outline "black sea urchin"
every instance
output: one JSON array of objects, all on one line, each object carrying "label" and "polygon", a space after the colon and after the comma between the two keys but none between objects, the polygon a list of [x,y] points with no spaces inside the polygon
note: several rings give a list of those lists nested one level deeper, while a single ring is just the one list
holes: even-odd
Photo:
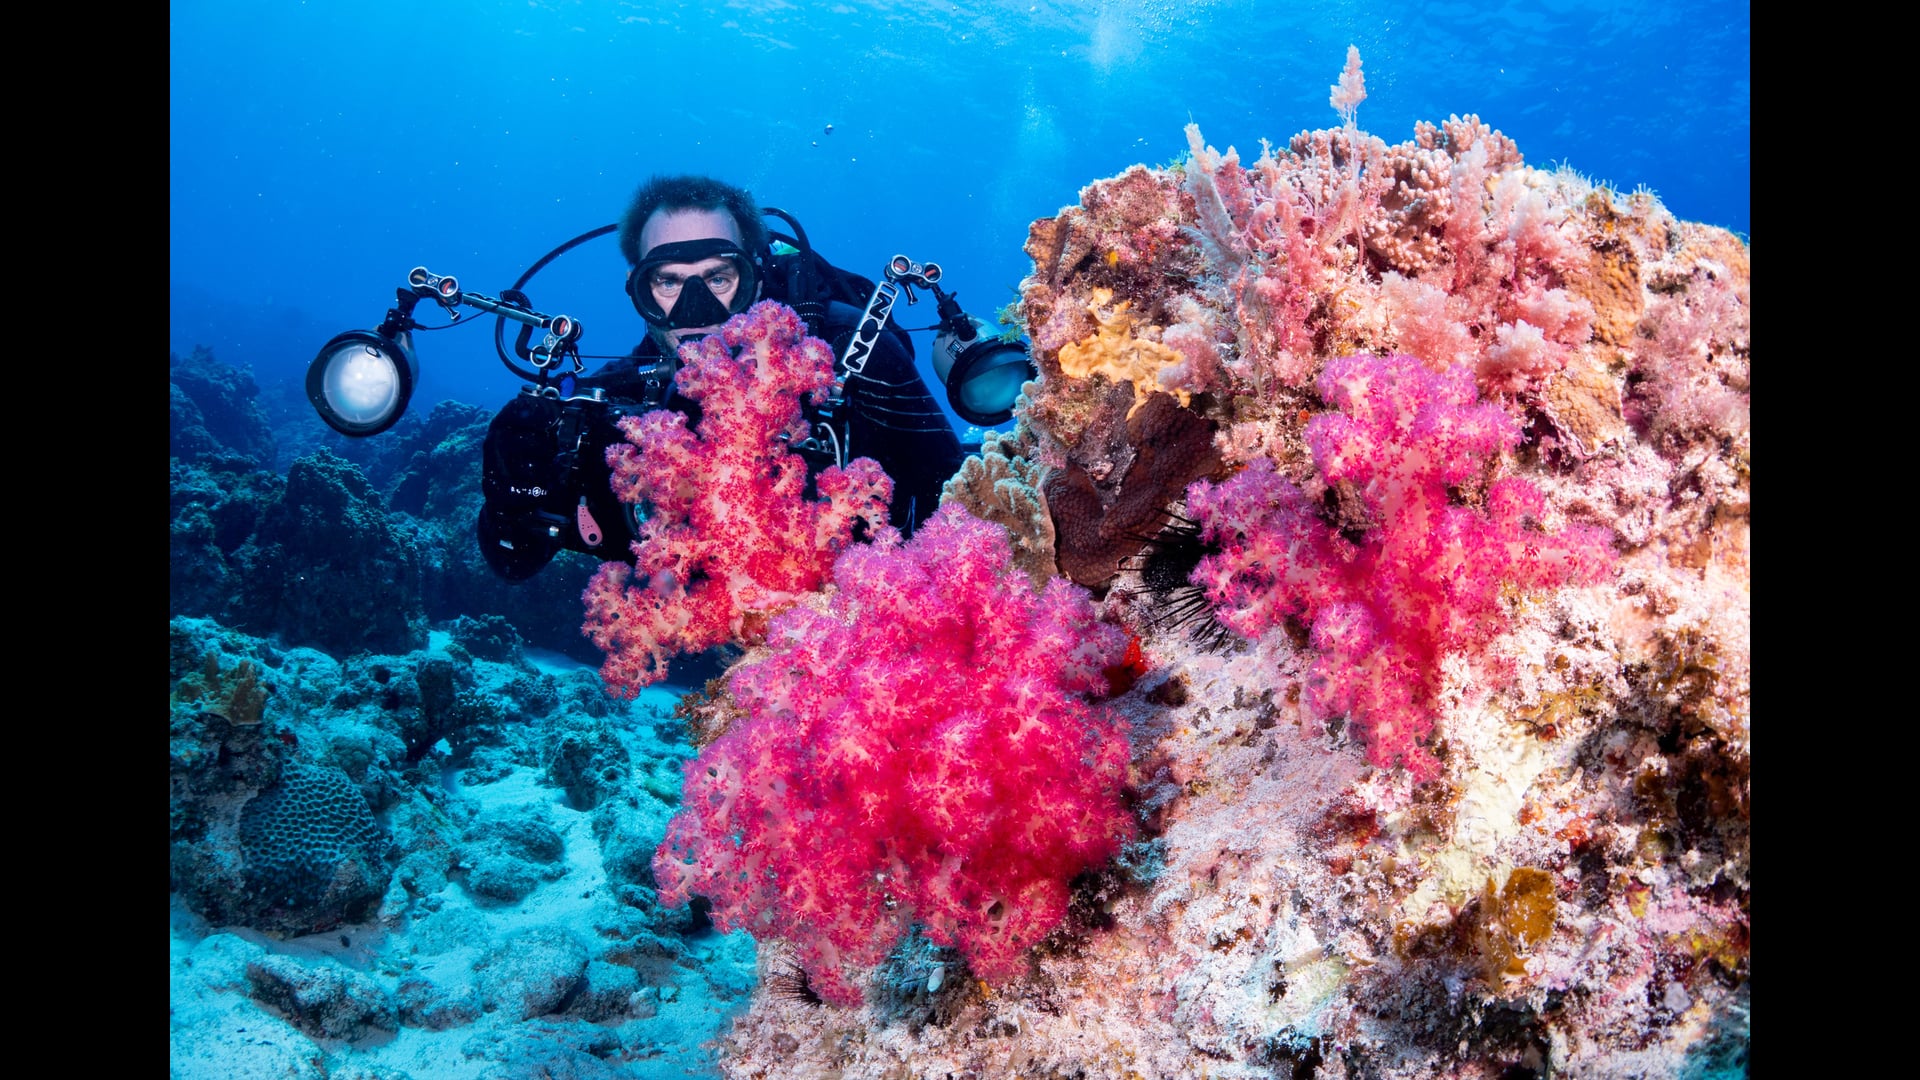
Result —
[{"label": "black sea urchin", "polygon": [[768,990],[773,996],[806,1005],[818,1007],[824,1005],[824,1000],[813,987],[808,973],[796,963],[790,961],[771,970],[767,978]]},{"label": "black sea urchin", "polygon": [[1203,540],[1199,524],[1178,514],[1171,514],[1169,523],[1150,539],[1147,547],[1130,561],[1130,568],[1137,571],[1149,600],[1148,617],[1155,630],[1168,631],[1187,625],[1190,639],[1209,652],[1224,649],[1234,641],[1233,633],[1219,621],[1203,590],[1188,580],[1200,561],[1218,549]]}]

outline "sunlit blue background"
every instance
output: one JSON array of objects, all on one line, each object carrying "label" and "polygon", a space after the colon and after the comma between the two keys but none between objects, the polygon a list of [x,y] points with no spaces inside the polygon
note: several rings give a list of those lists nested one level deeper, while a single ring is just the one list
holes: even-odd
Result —
[{"label": "sunlit blue background", "polygon": [[[984,315],[1007,301],[1029,265],[1021,249],[1030,220],[1076,201],[1080,186],[1137,162],[1168,163],[1185,152],[1183,125],[1197,120],[1209,142],[1257,157],[1259,143],[1339,122],[1326,100],[1350,42],[1361,48],[1369,94],[1358,122],[1393,143],[1409,138],[1415,121],[1474,111],[1513,138],[1533,164],[1566,163],[1596,180],[1654,189],[1677,215],[1750,233],[1750,5],[1743,3],[1278,4],[1271,0],[1060,2],[479,2],[412,4],[369,0],[175,0],[170,9],[170,348],[207,344],[266,383],[296,376],[332,332],[377,323],[408,269],[419,263],[494,293],[559,241],[617,218],[638,182],[653,171],[712,171],[797,214],[830,259],[870,275],[895,251],[943,263],[965,306]],[[537,307],[581,318],[586,352],[625,352],[643,332],[619,287],[624,266],[609,238],[563,258],[529,286]],[[445,397],[498,405],[520,385],[493,360],[488,331],[478,327],[422,339],[423,405]],[[908,326],[932,321],[925,304],[903,314]]]}]

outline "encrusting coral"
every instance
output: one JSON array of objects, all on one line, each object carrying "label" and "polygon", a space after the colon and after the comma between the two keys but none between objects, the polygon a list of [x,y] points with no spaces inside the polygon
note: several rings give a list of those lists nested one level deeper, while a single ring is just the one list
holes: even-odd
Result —
[{"label": "encrusting coral", "polygon": [[[1100,374],[1116,382],[1130,383],[1134,388],[1134,401],[1130,411],[1138,409],[1151,393],[1161,389],[1174,395],[1182,406],[1189,405],[1191,394],[1187,388],[1188,374],[1183,367],[1188,357],[1159,341],[1135,333],[1136,320],[1128,313],[1129,301],[1112,302],[1111,291],[1095,289],[1089,309],[1098,329],[1088,338],[1066,344],[1059,350],[1058,361],[1063,373],[1080,379]],[[1146,332],[1158,333],[1159,327],[1145,327]]]},{"label": "encrusting coral", "polygon": [[195,704],[203,711],[217,714],[232,724],[250,725],[259,723],[270,691],[262,682],[260,665],[249,659],[240,659],[230,668],[224,668],[218,651],[207,650],[200,674],[181,679],[173,695],[174,702]]}]

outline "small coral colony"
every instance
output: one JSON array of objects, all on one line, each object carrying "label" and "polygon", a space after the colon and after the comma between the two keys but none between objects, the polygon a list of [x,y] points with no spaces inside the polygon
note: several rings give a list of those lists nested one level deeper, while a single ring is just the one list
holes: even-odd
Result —
[{"label": "small coral colony", "polygon": [[[1247,163],[1190,128],[1187,159],[1102,180],[1029,233],[1034,268],[1013,308],[1039,364],[1010,433],[994,433],[948,486],[940,513],[908,539],[884,525],[890,480],[864,458],[809,480],[779,437],[804,435],[800,400],[826,393],[832,357],[785,308],[763,302],[700,345],[680,379],[705,416],[632,419],[612,459],[621,496],[649,507],[634,569],[611,563],[588,589],[588,633],[607,651],[605,678],[630,691],[662,678],[673,655],[730,641],[747,649],[705,706],[715,717],[655,866],[663,903],[708,897],[716,923],[784,943],[825,1001],[857,1004],[864,974],[911,932],[952,950],[986,988],[1027,978],[1038,944],[1073,933],[1084,965],[1160,934],[1163,963],[1206,963],[1207,943],[1179,941],[1202,861],[1216,890],[1253,889],[1254,861],[1221,871],[1212,811],[1239,804],[1243,850],[1285,850],[1293,907],[1329,920],[1320,952],[1339,965],[1296,1028],[1350,1043],[1396,1039],[1365,1003],[1449,979],[1483,1001],[1529,1001],[1605,1045],[1645,1045],[1658,1031],[1699,1033],[1744,1001],[1748,976],[1750,728],[1750,252],[1739,236],[1675,219],[1656,199],[1526,165],[1516,144],[1471,116],[1416,126],[1412,140],[1391,145],[1356,125],[1365,85],[1356,51],[1331,93],[1342,126],[1302,133]],[[1124,899],[1101,927],[1071,918],[1076,892],[1104,878]],[[1115,869],[1148,844],[1163,853],[1164,873],[1128,878]],[[1275,1019],[1216,1007],[1207,1025],[1273,1026]],[[1255,945],[1279,932],[1266,914],[1248,925]],[[1283,775],[1292,795],[1260,794]]]}]

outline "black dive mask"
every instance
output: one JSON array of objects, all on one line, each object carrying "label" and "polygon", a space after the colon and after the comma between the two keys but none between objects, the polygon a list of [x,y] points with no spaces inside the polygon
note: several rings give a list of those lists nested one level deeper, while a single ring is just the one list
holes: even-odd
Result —
[{"label": "black dive mask", "polygon": [[[737,244],[725,239],[714,238],[661,244],[653,248],[628,277],[628,291],[635,308],[650,325],[663,331],[718,325],[751,305],[757,293],[757,277],[753,260]],[[682,281],[678,297],[671,300],[671,310],[663,310],[655,298],[650,283],[657,270],[666,265],[698,263],[713,258],[721,258],[728,262],[739,277],[731,305],[722,304],[703,277],[688,277]]]}]

